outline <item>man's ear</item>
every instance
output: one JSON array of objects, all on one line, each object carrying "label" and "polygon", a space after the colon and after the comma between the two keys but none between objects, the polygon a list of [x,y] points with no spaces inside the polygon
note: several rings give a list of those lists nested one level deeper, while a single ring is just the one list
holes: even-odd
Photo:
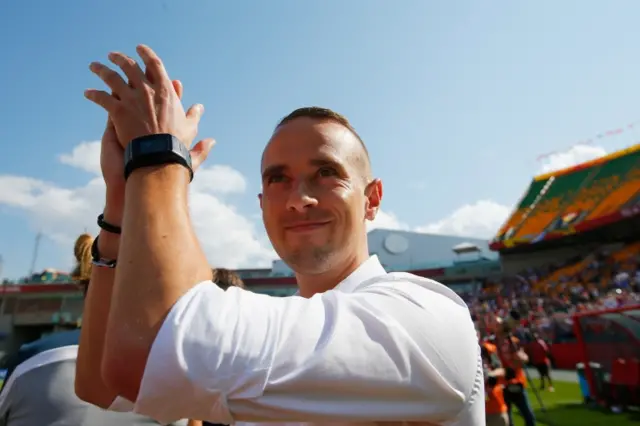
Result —
[{"label": "man's ear", "polygon": [[258,194],[259,203],[261,210],[263,207],[263,194],[261,193]]},{"label": "man's ear", "polygon": [[374,220],[379,210],[382,198],[383,192],[382,183],[380,179],[375,179],[368,184],[365,190],[365,195],[367,198],[365,209],[365,218],[370,221]]}]

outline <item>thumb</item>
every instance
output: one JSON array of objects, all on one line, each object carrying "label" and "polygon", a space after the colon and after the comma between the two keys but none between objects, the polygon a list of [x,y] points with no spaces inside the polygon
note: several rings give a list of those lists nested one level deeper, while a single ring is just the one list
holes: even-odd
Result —
[{"label": "thumb", "polygon": [[183,93],[183,86],[180,80],[173,80],[172,83],[172,85],[179,99],[182,99]]},{"label": "thumb", "polygon": [[190,151],[192,163],[192,167],[195,172],[206,159],[213,146],[215,145],[216,141],[211,138],[207,138],[209,139],[204,139],[198,142]]},{"label": "thumb", "polygon": [[103,138],[108,137],[112,135],[115,135],[115,127],[112,120],[110,116],[108,116],[108,117],[105,129],[103,136]]},{"label": "thumb", "polygon": [[189,121],[193,121],[195,124],[199,123],[200,119],[204,112],[204,106],[201,104],[195,104],[190,107],[186,114],[186,115],[189,120]]}]

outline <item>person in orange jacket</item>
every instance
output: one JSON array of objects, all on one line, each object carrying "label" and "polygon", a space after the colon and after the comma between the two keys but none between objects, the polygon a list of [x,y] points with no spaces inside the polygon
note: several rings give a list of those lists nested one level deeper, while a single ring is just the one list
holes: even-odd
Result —
[{"label": "person in orange jacket", "polygon": [[509,425],[513,426],[512,408],[515,406],[523,418],[526,426],[535,426],[536,422],[526,389],[527,387],[527,378],[524,369],[528,361],[528,357],[521,345],[519,339],[512,335],[510,323],[499,321],[500,325],[497,330],[496,343],[498,354],[505,372],[504,381],[505,379],[504,396],[507,407],[507,411],[509,419]]},{"label": "person in orange jacket", "polygon": [[482,358],[484,370],[485,384],[485,404],[486,426],[508,426],[509,420],[507,412],[508,410],[503,393],[504,376],[505,372],[501,364],[498,354],[497,347],[490,342],[482,340],[478,332],[479,341],[481,348]]}]

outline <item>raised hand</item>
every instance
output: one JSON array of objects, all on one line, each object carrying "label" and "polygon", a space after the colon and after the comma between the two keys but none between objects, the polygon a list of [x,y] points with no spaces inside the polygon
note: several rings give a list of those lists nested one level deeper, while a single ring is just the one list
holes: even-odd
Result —
[{"label": "raised hand", "polygon": [[[120,145],[124,148],[133,139],[147,135],[165,133],[172,134],[189,148],[198,132],[198,125],[205,108],[199,104],[192,106],[186,113],[160,58],[149,47],[141,45],[136,49],[147,69],[145,74],[135,60],[121,53],[116,52],[109,54],[109,59],[121,69],[128,79],[128,83],[115,71],[98,62],[93,62],[90,67],[109,87],[113,93],[92,89],[85,91],[85,95],[88,99],[101,106],[108,112],[113,123]],[[193,149],[202,156],[206,156],[213,144],[213,139],[204,139]]]}]

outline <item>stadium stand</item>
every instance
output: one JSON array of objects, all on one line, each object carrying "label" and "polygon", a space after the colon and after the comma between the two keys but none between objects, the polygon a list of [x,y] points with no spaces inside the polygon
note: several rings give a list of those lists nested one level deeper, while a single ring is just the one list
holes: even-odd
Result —
[{"label": "stadium stand", "polygon": [[535,177],[516,209],[505,223],[492,243],[492,249],[498,249],[512,247],[519,244],[530,244],[605,225],[618,219],[619,217],[637,213],[634,209],[640,205],[640,144],[574,167]]},{"label": "stadium stand", "polygon": [[506,272],[500,281],[485,286],[482,293],[470,301],[470,307],[485,335],[490,336],[497,318],[517,318],[514,334],[528,346],[533,335],[542,336],[549,344],[551,358],[557,368],[577,369],[586,385],[582,388],[586,400],[598,402],[614,411],[640,405],[640,144],[573,167],[535,177],[519,203],[489,246],[500,253],[503,269],[517,275],[518,280],[510,279]]}]

